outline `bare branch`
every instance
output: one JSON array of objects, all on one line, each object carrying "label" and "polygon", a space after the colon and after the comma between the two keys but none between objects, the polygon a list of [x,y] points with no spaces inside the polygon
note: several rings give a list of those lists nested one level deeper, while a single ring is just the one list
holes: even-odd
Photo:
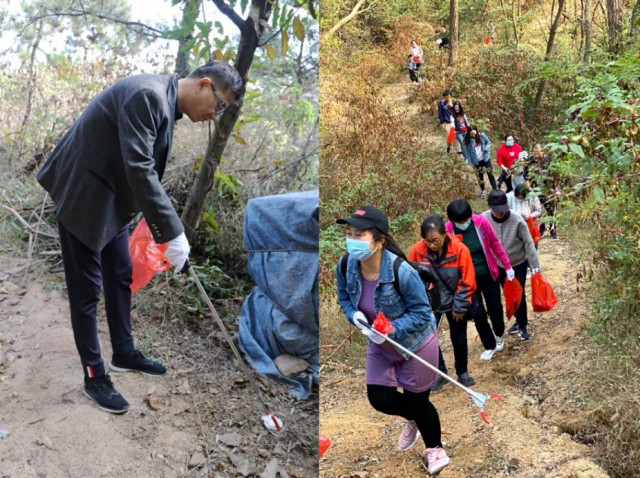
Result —
[{"label": "bare branch", "polygon": [[350,13],[339,21],[331,28],[327,34],[327,38],[334,36],[335,32],[354,19],[358,15],[370,9],[376,2],[372,2],[366,9],[361,10],[362,6],[365,4],[366,0],[358,0],[358,1]]},{"label": "bare branch", "polygon": [[248,27],[247,23],[241,16],[236,13],[234,9],[223,0],[212,0],[212,1],[220,11],[222,13],[230,19],[241,31],[245,31]]}]

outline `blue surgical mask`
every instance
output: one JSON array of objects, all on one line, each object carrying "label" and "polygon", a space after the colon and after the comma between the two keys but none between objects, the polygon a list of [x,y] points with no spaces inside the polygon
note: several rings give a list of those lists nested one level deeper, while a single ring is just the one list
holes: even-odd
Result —
[{"label": "blue surgical mask", "polygon": [[457,223],[455,224],[456,228],[460,229],[461,230],[467,230],[470,225],[471,225],[471,219],[470,219],[464,223],[460,224]]},{"label": "blue surgical mask", "polygon": [[359,261],[364,261],[370,258],[375,252],[369,249],[369,244],[373,241],[364,241],[346,238],[346,244],[347,250],[349,254]]},{"label": "blue surgical mask", "polygon": [[506,146],[510,147],[514,145],[514,141],[512,140],[510,140],[505,142]]}]

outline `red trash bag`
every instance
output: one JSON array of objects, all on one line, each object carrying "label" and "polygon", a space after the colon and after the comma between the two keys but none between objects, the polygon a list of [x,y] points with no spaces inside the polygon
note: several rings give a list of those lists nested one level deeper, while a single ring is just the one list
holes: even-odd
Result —
[{"label": "red trash bag", "polygon": [[133,271],[132,275],[131,292],[133,293],[146,285],[155,275],[158,271],[166,271],[172,267],[164,255],[168,244],[157,245],[154,241],[145,219],[143,219],[135,229],[129,239],[129,250],[132,262]]},{"label": "red trash bag", "polygon": [[328,438],[322,435],[320,435],[319,442],[319,458],[323,458],[322,457],[331,444],[331,440]]},{"label": "red trash bag", "polygon": [[485,45],[489,45],[490,43],[490,37],[488,36],[487,35],[484,39],[484,43]]},{"label": "red trash bag", "polygon": [[373,328],[382,334],[387,335],[393,331],[393,327],[391,323],[387,317],[381,312],[379,312],[376,318],[373,323]]},{"label": "red trash bag", "polygon": [[559,302],[550,283],[543,277],[541,273],[536,273],[531,276],[532,300],[532,305],[534,312],[544,312],[549,311]]},{"label": "red trash bag", "polygon": [[453,127],[451,127],[448,134],[447,139],[447,143],[449,144],[453,143],[453,142],[455,138],[455,128]]},{"label": "red trash bag", "polygon": [[523,289],[517,279],[509,280],[505,279],[503,290],[505,301],[505,306],[507,318],[511,319],[519,307],[521,302]]},{"label": "red trash bag", "polygon": [[529,231],[534,243],[534,245],[537,245],[541,237],[541,236],[538,223],[534,218],[530,217],[526,219],[526,220]]}]

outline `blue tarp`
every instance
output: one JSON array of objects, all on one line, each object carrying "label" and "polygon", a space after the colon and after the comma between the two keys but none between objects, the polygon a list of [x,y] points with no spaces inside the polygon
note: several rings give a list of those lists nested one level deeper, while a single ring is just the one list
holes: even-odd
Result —
[{"label": "blue tarp", "polygon": [[[248,202],[244,224],[244,244],[248,251],[248,270],[256,285],[243,304],[239,322],[239,340],[249,362],[259,373],[288,383],[291,395],[300,400],[308,399],[312,381],[318,384],[319,364],[319,305],[318,301],[319,235],[319,193],[315,190],[252,199]],[[292,378],[283,377],[272,360],[283,354],[288,354],[306,360],[310,365],[306,372]]]}]

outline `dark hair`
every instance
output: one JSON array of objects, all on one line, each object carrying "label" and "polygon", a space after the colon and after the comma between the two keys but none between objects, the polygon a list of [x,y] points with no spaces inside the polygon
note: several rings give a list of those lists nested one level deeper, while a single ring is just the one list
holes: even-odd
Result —
[{"label": "dark hair", "polygon": [[413,57],[412,56],[409,52],[408,57],[409,58]]},{"label": "dark hair", "polygon": [[514,195],[517,197],[521,196],[525,196],[525,198],[529,191],[527,186],[523,183],[516,185],[514,192]]},{"label": "dark hair", "polygon": [[511,133],[505,133],[504,136],[504,141],[506,141],[509,136],[513,137],[514,138],[514,142],[516,142],[515,140],[515,136]]},{"label": "dark hair", "polygon": [[471,132],[474,131],[476,132],[475,143],[477,145],[481,144],[482,141],[480,137],[480,133],[477,126],[472,124],[469,128],[465,136],[464,143],[464,144],[468,144],[473,139],[471,136]]},{"label": "dark hair", "polygon": [[222,90],[227,92],[230,88],[238,97],[242,89],[243,84],[241,76],[234,67],[225,62],[215,60],[195,69],[188,77],[191,78],[200,78],[207,77],[211,79],[214,84]]},{"label": "dark hair", "polygon": [[446,91],[445,89],[442,95],[443,97],[447,96],[451,96],[451,94],[450,90],[447,89]]},{"label": "dark hair", "polygon": [[385,240],[384,244],[384,248],[395,254],[400,257],[406,261],[408,261],[407,257],[398,244],[396,240],[392,237],[390,233],[384,233],[377,228],[370,228],[373,236],[373,240],[377,241],[378,240],[384,238]]},{"label": "dark hair", "polygon": [[[464,111],[463,106],[460,101],[457,101],[452,104],[452,107],[455,114],[465,114]],[[459,113],[455,113],[455,106],[458,105],[460,110]]]},{"label": "dark hair", "polygon": [[468,219],[472,216],[472,209],[470,205],[466,200],[462,199],[456,199],[449,204],[446,211],[448,219],[453,222],[457,222],[459,223]]},{"label": "dark hair", "polygon": [[433,230],[435,230],[441,234],[446,234],[445,224],[441,216],[437,215],[428,215],[423,221],[421,225],[421,236],[423,239],[426,238],[427,233]]}]

